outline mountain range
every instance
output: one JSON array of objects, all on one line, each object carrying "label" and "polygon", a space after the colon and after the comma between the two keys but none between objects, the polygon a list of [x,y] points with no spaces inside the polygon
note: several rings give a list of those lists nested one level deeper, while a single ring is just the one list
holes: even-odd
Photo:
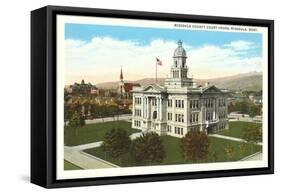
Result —
[{"label": "mountain range", "polygon": [[[243,73],[230,76],[221,77],[208,79],[197,79],[193,80],[198,84],[196,85],[204,85],[208,81],[211,85],[215,85],[219,88],[223,88],[231,90],[239,90],[258,91],[262,90],[262,73],[260,72],[252,71],[254,72]],[[119,81],[115,81],[117,82],[105,82],[96,84],[97,87],[103,89],[113,89],[117,88]],[[138,83],[142,85],[147,85],[155,83],[155,79],[153,78],[146,78],[138,80],[135,81],[125,80],[125,82],[136,83]],[[158,78],[158,84],[162,85],[164,84],[165,78]]]}]

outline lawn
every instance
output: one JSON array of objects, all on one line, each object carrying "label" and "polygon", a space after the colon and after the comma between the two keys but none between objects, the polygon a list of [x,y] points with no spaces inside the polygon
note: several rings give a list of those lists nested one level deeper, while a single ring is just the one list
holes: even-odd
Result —
[{"label": "lawn", "polygon": [[263,125],[260,123],[245,122],[241,121],[237,121],[233,122],[229,122],[229,129],[224,131],[220,133],[222,135],[234,137],[241,138],[243,138],[243,134],[245,129],[250,126],[256,127],[260,127]]},{"label": "lawn", "polygon": [[64,161],[64,169],[67,170],[76,170],[83,169],[65,160]]},{"label": "lawn", "polygon": [[[225,147],[228,145],[233,147],[233,158],[229,161],[236,161],[241,159],[251,154],[256,152],[261,151],[262,147],[258,145],[253,145],[253,153],[251,149],[252,148],[250,144],[244,144],[240,142],[233,141],[221,139],[213,137],[209,137],[211,142],[209,150],[209,155],[207,159],[201,161],[197,161],[198,163],[211,162],[223,162],[228,161],[226,157],[225,151]],[[156,165],[178,164],[191,163],[195,163],[192,161],[187,161],[182,157],[180,145],[180,139],[175,137],[167,136],[161,136],[166,152],[166,156],[162,162]],[[90,154],[98,157],[120,166],[125,167],[142,165],[144,164],[139,164],[131,158],[129,153],[124,156],[121,160],[113,158],[103,152],[100,147],[96,148],[85,150],[84,151]],[[218,159],[214,160],[213,153],[216,152],[217,158]],[[246,147],[242,150],[240,149],[243,144]]]},{"label": "lawn", "polygon": [[122,121],[113,121],[111,122],[106,122],[102,123],[90,124],[86,125],[75,130],[74,128],[69,127],[65,127],[64,132],[64,144],[68,146],[72,146],[90,143],[95,142],[102,141],[105,134],[108,131],[115,127],[117,128],[121,128],[127,130],[128,134],[136,133],[141,131],[131,128],[131,124],[130,122]]}]

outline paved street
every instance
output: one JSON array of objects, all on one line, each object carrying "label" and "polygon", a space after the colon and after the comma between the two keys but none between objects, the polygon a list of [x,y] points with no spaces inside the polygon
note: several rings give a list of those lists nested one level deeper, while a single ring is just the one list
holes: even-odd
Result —
[{"label": "paved street", "polygon": [[119,115],[117,118],[117,116],[113,118],[113,117],[100,118],[96,119],[89,120],[85,120],[85,123],[88,124],[99,123],[106,122],[122,120],[128,121],[128,120],[130,121],[132,115],[130,114],[122,114],[124,115]]}]

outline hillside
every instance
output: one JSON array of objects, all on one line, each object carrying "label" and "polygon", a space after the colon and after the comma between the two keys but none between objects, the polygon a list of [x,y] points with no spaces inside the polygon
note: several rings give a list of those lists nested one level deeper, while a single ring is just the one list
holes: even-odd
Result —
[{"label": "hillside", "polygon": [[[236,75],[223,77],[208,79],[195,79],[195,82],[199,85],[204,85],[207,81],[211,84],[215,85],[220,88],[225,88],[231,90],[249,90],[258,91],[262,89],[262,74],[259,72],[251,72],[247,73],[239,74]],[[98,88],[108,89],[112,89],[117,88],[119,82],[105,82],[96,84]],[[135,81],[129,81],[125,80],[125,82],[139,83],[142,85],[147,85],[155,83],[155,79],[153,78],[146,78]],[[163,85],[164,83],[165,78],[158,78],[158,84]]]}]

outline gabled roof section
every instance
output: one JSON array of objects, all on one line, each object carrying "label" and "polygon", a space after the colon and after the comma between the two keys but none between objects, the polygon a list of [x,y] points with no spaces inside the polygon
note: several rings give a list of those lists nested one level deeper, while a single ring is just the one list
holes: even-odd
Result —
[{"label": "gabled roof section", "polygon": [[202,88],[202,93],[227,93],[227,91],[226,90],[222,90],[213,85],[212,85],[210,86],[209,86]]},{"label": "gabled roof section", "polygon": [[143,92],[153,93],[157,93],[166,92],[166,89],[164,87],[154,84],[152,85],[150,85],[143,87]]}]

